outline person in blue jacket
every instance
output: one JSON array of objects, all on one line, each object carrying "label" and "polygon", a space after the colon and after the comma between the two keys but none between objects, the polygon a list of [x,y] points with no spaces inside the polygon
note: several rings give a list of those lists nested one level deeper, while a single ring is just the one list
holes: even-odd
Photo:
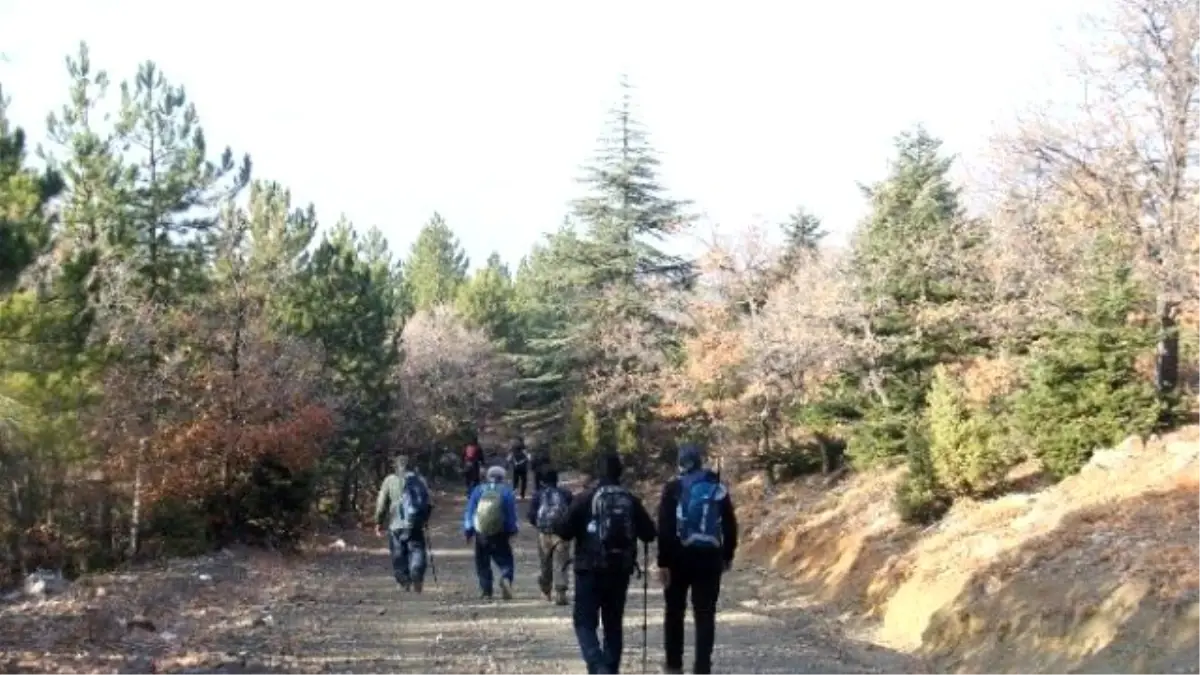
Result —
[{"label": "person in blue jacket", "polygon": [[464,514],[463,525],[464,535],[468,541],[474,541],[474,557],[479,586],[484,600],[493,597],[493,562],[499,570],[501,596],[506,600],[512,599],[512,586],[515,574],[515,565],[511,538],[518,533],[518,517],[515,494],[505,482],[506,472],[503,467],[495,466],[488,469],[485,482],[472,489]]}]

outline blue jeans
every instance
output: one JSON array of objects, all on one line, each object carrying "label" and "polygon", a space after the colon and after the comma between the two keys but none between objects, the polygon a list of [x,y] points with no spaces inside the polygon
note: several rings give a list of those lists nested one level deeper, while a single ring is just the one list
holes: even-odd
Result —
[{"label": "blue jeans", "polygon": [[[573,614],[573,625],[579,646],[589,674],[618,673],[623,649],[623,619],[630,580],[629,575],[602,575],[589,571],[577,571],[575,575],[575,596]],[[602,624],[604,632],[603,645],[598,636],[598,629]]]},{"label": "blue jeans", "polygon": [[411,532],[403,530],[390,530],[388,537],[389,550],[395,579],[399,583],[406,586],[413,582],[423,582],[427,563],[425,535],[423,531]]},{"label": "blue jeans", "polygon": [[515,574],[515,563],[509,535],[502,535],[488,538],[477,534],[474,538],[475,544],[474,558],[479,585],[483,594],[490,596],[493,592],[494,578],[492,568],[493,562],[499,570],[501,578],[507,580],[511,585]]}]

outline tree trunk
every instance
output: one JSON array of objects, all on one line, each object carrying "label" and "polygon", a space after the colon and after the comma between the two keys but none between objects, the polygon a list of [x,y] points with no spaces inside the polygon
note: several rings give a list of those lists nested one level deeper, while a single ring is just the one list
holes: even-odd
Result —
[{"label": "tree trunk", "polygon": [[137,454],[135,460],[134,481],[130,527],[130,539],[128,553],[130,561],[135,559],[139,549],[139,534],[141,526],[142,489],[143,477],[143,460],[148,439],[143,438],[139,440]]},{"label": "tree trunk", "polygon": [[1179,375],[1180,347],[1177,326],[1177,304],[1163,297],[1158,297],[1157,307],[1159,334],[1155,363],[1155,388],[1160,395],[1168,395],[1174,393],[1177,388]]}]

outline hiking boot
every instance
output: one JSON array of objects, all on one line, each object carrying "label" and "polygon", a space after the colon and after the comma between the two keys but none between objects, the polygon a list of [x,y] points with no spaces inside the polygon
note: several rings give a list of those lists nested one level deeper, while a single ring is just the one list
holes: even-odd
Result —
[{"label": "hiking boot", "polygon": [[684,672],[682,667],[664,666],[662,672],[667,675],[683,675]]},{"label": "hiking boot", "polygon": [[406,592],[411,590],[411,582],[407,581],[408,580],[402,581],[398,580],[397,582],[400,588]]},{"label": "hiking boot", "polygon": [[565,606],[568,604],[567,593],[567,589],[558,589],[556,593],[555,600],[555,604],[559,606]]},{"label": "hiking boot", "polygon": [[493,596],[492,592],[481,592],[480,599],[484,601],[488,601],[492,600]]},{"label": "hiking boot", "polygon": [[500,582],[501,597],[505,600],[512,600],[512,593],[511,582],[506,579],[502,579]]},{"label": "hiking boot", "polygon": [[542,594],[546,601],[552,601],[551,589],[542,589]]},{"label": "hiking boot", "polygon": [[415,581],[412,585],[412,591],[418,594],[422,593],[423,587],[423,582],[419,581]]}]

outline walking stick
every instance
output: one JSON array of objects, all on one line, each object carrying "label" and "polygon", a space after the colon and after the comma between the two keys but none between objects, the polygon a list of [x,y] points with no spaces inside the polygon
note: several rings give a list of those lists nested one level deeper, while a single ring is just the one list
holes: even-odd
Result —
[{"label": "walking stick", "polygon": [[643,637],[642,660],[642,674],[647,673],[648,624],[648,556],[649,542],[643,542],[643,569],[642,573],[643,581],[643,623],[642,627]]}]

